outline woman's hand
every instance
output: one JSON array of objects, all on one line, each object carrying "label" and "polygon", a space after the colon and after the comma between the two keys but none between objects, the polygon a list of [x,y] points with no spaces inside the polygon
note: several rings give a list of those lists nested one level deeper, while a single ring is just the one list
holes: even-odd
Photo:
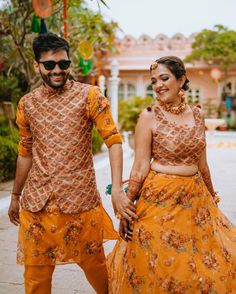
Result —
[{"label": "woman's hand", "polygon": [[136,207],[134,203],[128,198],[125,192],[121,189],[112,189],[112,202],[115,214],[118,219],[124,218],[125,219],[131,222],[133,220],[138,218],[135,212],[136,212]]},{"label": "woman's hand", "polygon": [[121,238],[127,242],[132,240],[133,229],[132,224],[133,223],[131,223],[125,219],[121,219],[120,221],[119,230],[119,234]]}]

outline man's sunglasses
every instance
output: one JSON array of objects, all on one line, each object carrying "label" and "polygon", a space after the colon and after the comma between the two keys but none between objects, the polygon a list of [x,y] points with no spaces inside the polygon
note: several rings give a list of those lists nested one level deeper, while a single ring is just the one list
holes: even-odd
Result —
[{"label": "man's sunglasses", "polygon": [[61,70],[65,70],[68,69],[71,63],[71,60],[61,60],[57,62],[50,60],[48,61],[38,61],[38,63],[42,63],[45,69],[48,70],[53,70],[57,64],[58,64],[58,65]]}]

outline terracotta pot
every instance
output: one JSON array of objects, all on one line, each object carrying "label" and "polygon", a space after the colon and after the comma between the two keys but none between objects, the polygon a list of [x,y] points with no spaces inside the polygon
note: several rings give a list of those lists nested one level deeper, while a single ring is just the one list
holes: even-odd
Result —
[{"label": "terracotta pot", "polygon": [[222,131],[227,131],[227,126],[222,125],[224,126],[219,126],[219,130]]}]

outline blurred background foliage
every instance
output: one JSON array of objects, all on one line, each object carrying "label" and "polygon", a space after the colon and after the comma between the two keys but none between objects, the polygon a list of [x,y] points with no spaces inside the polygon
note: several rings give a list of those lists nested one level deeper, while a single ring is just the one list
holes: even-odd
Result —
[{"label": "blurred background foliage", "polygon": [[134,133],[136,124],[139,116],[143,109],[149,106],[152,106],[156,101],[155,99],[151,97],[146,97],[144,98],[136,96],[138,97],[129,98],[124,100],[119,100],[119,108],[118,118],[121,132],[122,131],[128,131]]},{"label": "blurred background foliage", "polygon": [[[31,0],[12,0],[4,5],[0,11],[0,36],[1,40],[0,55],[0,74],[7,78],[12,76],[16,77],[20,81],[19,85],[23,92],[27,92],[38,86],[40,82],[40,76],[35,74],[33,67],[33,62],[32,41],[38,34],[31,31],[31,26],[34,14]],[[68,0],[68,26],[69,30],[68,35],[68,41],[71,47],[71,57],[73,64],[72,74],[76,79],[83,78],[83,74],[82,70],[79,66],[80,55],[78,49],[79,41],[86,40],[90,41],[93,46],[95,53],[92,62],[92,69],[90,74],[96,74],[97,66],[97,56],[96,54],[99,50],[102,54],[102,57],[105,58],[108,51],[115,51],[115,34],[119,28],[117,22],[106,22],[100,12],[95,12],[87,7],[86,1],[82,0]],[[64,19],[63,10],[63,0],[53,0],[53,14],[45,20],[48,31],[50,31],[63,36],[64,28],[63,23]],[[100,0],[103,6],[106,2]]]},{"label": "blurred background foliage", "polygon": [[17,129],[14,127],[11,129],[7,120],[4,116],[0,115],[0,182],[14,178],[16,165],[17,153],[19,137]]}]

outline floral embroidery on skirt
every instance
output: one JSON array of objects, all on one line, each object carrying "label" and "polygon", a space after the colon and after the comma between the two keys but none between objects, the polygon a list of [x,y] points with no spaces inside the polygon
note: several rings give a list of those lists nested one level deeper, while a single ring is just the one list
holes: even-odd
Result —
[{"label": "floral embroidery on skirt", "polygon": [[134,222],[133,236],[132,241],[127,243],[119,239],[107,261],[109,277],[109,293],[116,294],[120,293],[131,294],[160,294],[164,293],[187,294],[231,294],[236,293],[236,229],[227,219],[215,204],[199,174],[189,177],[166,175],[151,171],[146,179],[140,192],[140,196],[137,207],[138,220]]}]

